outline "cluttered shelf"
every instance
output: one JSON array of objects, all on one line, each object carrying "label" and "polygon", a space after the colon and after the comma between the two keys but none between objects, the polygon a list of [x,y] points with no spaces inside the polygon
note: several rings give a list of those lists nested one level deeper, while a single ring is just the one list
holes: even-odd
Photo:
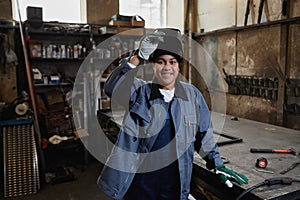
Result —
[{"label": "cluttered shelf", "polygon": [[[79,73],[85,70],[92,72],[94,78],[88,77],[96,80],[100,75],[100,86],[102,86],[104,80],[119,59],[129,54],[132,50],[136,48],[139,37],[135,34],[118,36],[106,40],[117,33],[112,31],[120,26],[106,26],[106,28],[101,25],[89,24],[68,24],[56,22],[41,22],[37,23],[28,21],[25,24],[25,28],[27,47],[29,51],[29,60],[33,72],[36,91],[39,96],[39,108],[44,111],[40,113],[54,113],[58,110],[62,111],[68,108],[68,101],[64,100],[71,90],[75,80],[84,83],[86,73]],[[102,90],[100,89],[94,93],[100,94],[101,105],[106,103],[105,108],[108,107],[109,101],[103,94]],[[80,89],[84,89],[88,85],[80,85]],[[49,123],[46,128],[49,133]]]},{"label": "cluttered shelf", "polygon": [[72,86],[72,84],[70,83],[66,83],[52,84],[47,84],[39,83],[34,85],[37,87],[52,87],[67,86]]}]

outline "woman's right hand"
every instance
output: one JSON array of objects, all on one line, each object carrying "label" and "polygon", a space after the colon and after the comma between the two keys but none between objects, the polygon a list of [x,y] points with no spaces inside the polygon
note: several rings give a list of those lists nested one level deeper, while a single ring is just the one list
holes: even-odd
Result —
[{"label": "woman's right hand", "polygon": [[130,57],[129,62],[130,63],[136,66],[137,66],[142,62],[140,58],[139,59],[138,55],[134,55]]}]

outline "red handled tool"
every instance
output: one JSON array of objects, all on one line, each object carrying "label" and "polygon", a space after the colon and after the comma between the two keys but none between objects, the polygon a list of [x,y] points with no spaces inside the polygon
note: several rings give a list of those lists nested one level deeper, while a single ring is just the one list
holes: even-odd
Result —
[{"label": "red handled tool", "polygon": [[286,153],[296,155],[300,155],[293,149],[259,149],[251,148],[250,151],[252,153]]}]

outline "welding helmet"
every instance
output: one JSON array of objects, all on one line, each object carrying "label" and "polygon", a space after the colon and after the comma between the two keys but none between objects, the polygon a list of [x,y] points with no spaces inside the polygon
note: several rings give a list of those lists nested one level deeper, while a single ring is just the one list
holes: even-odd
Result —
[{"label": "welding helmet", "polygon": [[162,36],[162,40],[159,43],[155,51],[150,55],[149,60],[151,62],[155,62],[155,61],[159,56],[164,55],[173,55],[180,64],[183,60],[183,50],[180,30],[172,28],[158,28],[160,29],[155,29],[154,33]]}]

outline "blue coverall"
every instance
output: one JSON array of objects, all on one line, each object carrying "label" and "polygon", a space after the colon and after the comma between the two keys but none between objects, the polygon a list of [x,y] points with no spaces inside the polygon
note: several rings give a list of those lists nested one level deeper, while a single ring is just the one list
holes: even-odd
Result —
[{"label": "blue coverall", "polygon": [[124,117],[122,126],[119,133],[117,142],[98,179],[98,185],[103,191],[114,199],[122,200],[128,191],[129,194],[135,181],[134,178],[140,175],[135,176],[144,165],[144,161],[149,164],[143,155],[153,153],[157,140],[161,134],[157,134],[163,129],[157,127],[165,118],[168,112],[174,131],[174,147],[177,160],[170,165],[176,166],[179,175],[179,195],[181,200],[187,200],[189,195],[194,155],[194,149],[205,159],[208,168],[212,169],[223,164],[218,148],[213,138],[213,132],[209,110],[203,96],[197,88],[189,84],[179,81],[175,83],[175,92],[174,97],[167,111],[162,108],[165,103],[163,99],[159,98],[159,94],[158,86],[153,83],[147,83],[134,77],[136,69],[132,69],[128,63],[128,57],[121,61],[119,65],[112,73],[105,86],[106,93],[111,96],[117,98],[118,92],[123,94],[119,98],[126,98],[121,91],[129,91],[129,107]]}]

